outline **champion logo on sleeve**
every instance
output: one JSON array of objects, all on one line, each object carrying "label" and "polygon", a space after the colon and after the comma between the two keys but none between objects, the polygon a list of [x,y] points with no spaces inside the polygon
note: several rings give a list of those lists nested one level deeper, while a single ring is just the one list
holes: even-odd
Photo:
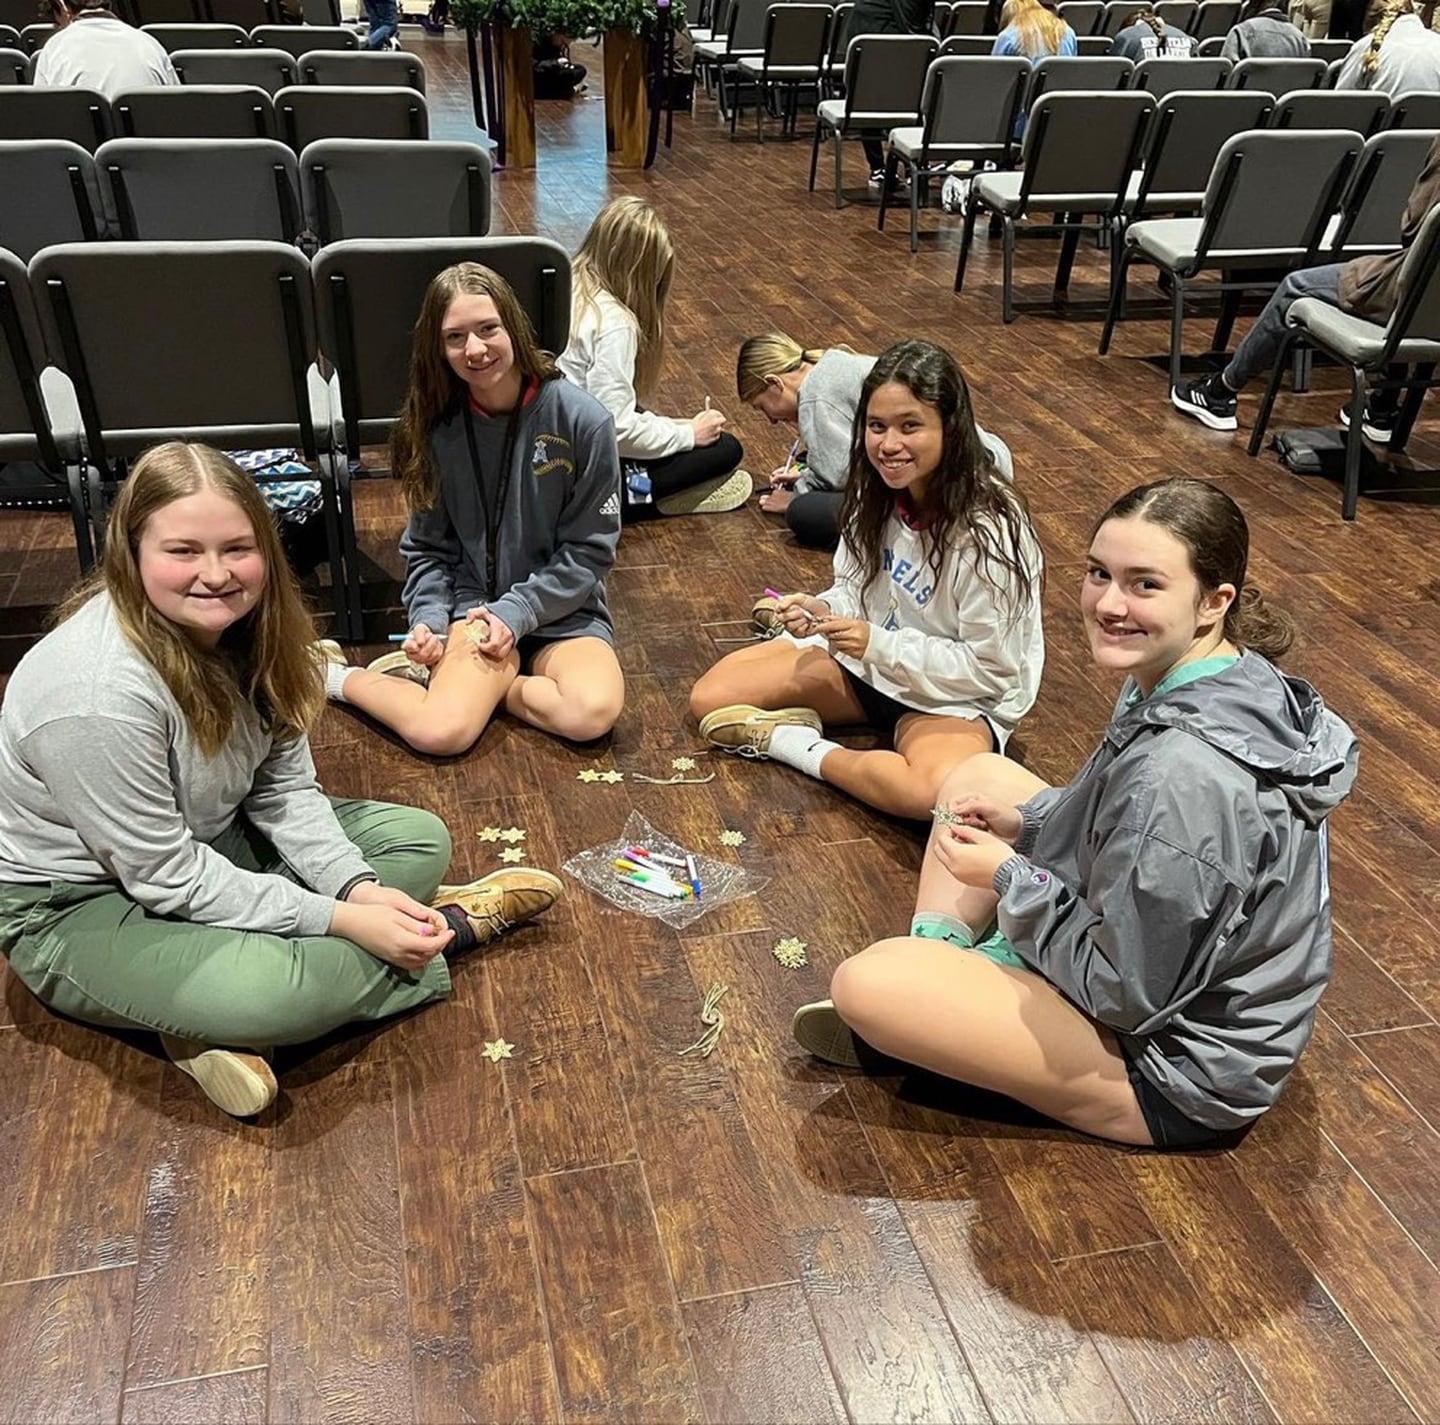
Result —
[{"label": "champion logo on sleeve", "polygon": [[1031,880],[1033,884],[1040,885],[1046,885],[1052,880],[1049,872],[1038,869],[1032,873]]}]

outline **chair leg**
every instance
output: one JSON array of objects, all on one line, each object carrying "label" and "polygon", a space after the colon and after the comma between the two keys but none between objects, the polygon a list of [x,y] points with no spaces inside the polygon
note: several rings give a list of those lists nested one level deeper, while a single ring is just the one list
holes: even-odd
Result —
[{"label": "chair leg", "polygon": [[1389,446],[1392,451],[1403,452],[1408,444],[1420,409],[1436,369],[1435,363],[1426,363],[1415,366],[1411,373],[1411,383],[1407,390]]},{"label": "chair leg", "polygon": [[819,149],[823,125],[817,113],[815,128],[812,140],[812,151],[809,175],[809,191],[814,192],[817,173]]},{"label": "chair leg", "polygon": [[886,157],[879,208],[877,219],[877,230],[883,230],[885,225],[885,219],[888,209],[889,192],[895,175],[898,170],[898,156],[892,149]]},{"label": "chair leg", "polygon": [[1013,295],[1013,270],[1015,237],[1014,222],[1010,215],[1006,213],[1003,217],[1002,238],[1002,316],[1005,324],[1011,324],[1015,318]]},{"label": "chair leg", "polygon": [[1350,422],[1347,436],[1344,487],[1342,501],[1342,519],[1349,521],[1355,519],[1358,500],[1361,464],[1364,443],[1362,429],[1366,399],[1366,383],[1363,371],[1352,369],[1352,396],[1350,404]]},{"label": "chair leg", "polygon": [[1223,352],[1228,349],[1236,317],[1244,294],[1239,290],[1223,292],[1221,307],[1211,345],[1211,350],[1215,352]]},{"label": "chair leg", "polygon": [[1183,329],[1185,286],[1184,281],[1178,273],[1171,273],[1173,282],[1169,369],[1170,385],[1172,390],[1180,382],[1182,373]]},{"label": "chair leg", "polygon": [[842,188],[842,136],[838,127],[834,132],[834,207],[839,210],[844,204]]},{"label": "chair leg", "polygon": [[909,185],[910,213],[910,249],[913,254],[918,252],[921,170],[917,164],[907,162],[907,169]]},{"label": "chair leg", "polygon": [[756,121],[757,135],[757,144],[764,144],[764,117],[765,101],[767,97],[767,91],[762,87],[757,87]]},{"label": "chair leg", "polygon": [[1285,370],[1296,344],[1301,339],[1298,330],[1293,330],[1283,339],[1253,426],[1248,447],[1249,456],[1254,457],[1259,455],[1275,400],[1282,384]]},{"label": "chair leg", "polygon": [[88,574],[95,564],[95,551],[91,533],[87,477],[87,464],[82,458],[81,462],[67,464],[65,469],[77,556],[82,574]]},{"label": "chair leg", "polygon": [[[1054,296],[1058,299],[1060,294],[1067,291],[1081,232],[1078,226],[1067,227],[1063,235],[1061,251],[1056,271],[1054,287]],[[1079,215],[1066,215],[1071,218]]]},{"label": "chair leg", "polygon": [[1131,256],[1128,244],[1119,258],[1118,266],[1112,262],[1111,294],[1098,351],[1101,356],[1108,354],[1115,326],[1123,306]]},{"label": "chair leg", "polygon": [[978,213],[978,203],[971,193],[966,199],[961,239],[957,260],[953,289],[958,294],[962,289],[965,269],[973,237],[976,218]]}]

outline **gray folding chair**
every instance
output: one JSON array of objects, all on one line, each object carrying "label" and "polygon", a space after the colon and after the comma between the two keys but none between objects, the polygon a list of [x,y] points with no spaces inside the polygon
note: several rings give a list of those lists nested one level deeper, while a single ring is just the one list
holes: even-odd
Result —
[{"label": "gray folding chair", "polygon": [[332,86],[410,88],[423,95],[426,91],[426,74],[423,61],[416,55],[404,52],[319,50],[308,52],[300,57],[297,65],[302,83],[313,85]]},{"label": "gray folding chair", "polygon": [[[1280,274],[1299,266],[1311,266],[1362,147],[1361,136],[1347,131],[1254,129],[1227,139],[1216,159],[1200,216],[1148,220],[1127,226],[1098,352],[1107,354],[1130,266],[1136,260],[1152,263],[1171,275],[1172,315],[1169,366],[1171,387],[1181,379],[1184,305],[1188,283],[1202,271],[1221,271],[1220,290],[1226,294],[1274,286]],[[1216,337],[1217,347],[1227,333],[1234,307],[1227,302]]]},{"label": "gray folding chair", "polygon": [[44,345],[25,265],[14,253],[0,248],[0,463],[25,462],[37,464],[42,474],[18,488],[10,484],[0,495],[0,505],[13,508],[69,506],[81,572],[88,572],[94,562],[84,470],[80,455],[78,411],[71,382],[59,371],[47,365]]},{"label": "gray folding chair", "polygon": [[360,48],[358,34],[346,26],[303,24],[299,26],[289,25],[273,25],[259,26],[252,30],[250,36],[252,44],[257,47],[283,49],[298,61],[304,54],[318,50],[355,50]]},{"label": "gray folding chair", "polygon": [[1320,87],[1335,89],[1341,69],[1344,67],[1345,62],[1343,58],[1330,61],[1326,66],[1326,75]]},{"label": "gray folding chair", "polygon": [[111,198],[111,210],[120,238],[132,241],[174,241],[245,240],[295,242],[301,229],[298,169],[293,152],[273,139],[118,139],[101,146],[95,164],[105,178]]},{"label": "gray folding chair", "polygon": [[300,82],[298,66],[293,56],[283,50],[249,48],[237,50],[180,50],[170,56],[183,85],[240,85],[259,88],[271,96],[280,89]]},{"label": "gray folding chair", "polygon": [[834,8],[829,45],[825,63],[825,78],[821,85],[825,91],[822,97],[834,97],[838,92],[838,86],[843,82],[846,47],[848,43],[850,18],[854,8],[853,0],[844,0]]},{"label": "gray folding chair", "polygon": [[406,140],[331,139],[309,144],[301,156],[300,167],[307,224],[322,246],[349,239],[481,237],[487,233],[491,222],[491,161],[487,152],[476,144],[431,140],[420,146]]},{"label": "gray folding chair", "polygon": [[270,96],[263,90],[252,86],[187,84],[134,90],[114,96],[113,109],[118,136],[157,139],[184,138],[274,138],[275,124]]},{"label": "gray folding chair", "polygon": [[1105,13],[1105,0],[1063,0],[1057,8],[1060,18],[1070,25],[1077,37],[1097,34],[1103,22]]},{"label": "gray folding chair", "polygon": [[833,137],[835,172],[835,207],[842,207],[842,142],[847,138],[856,138],[921,124],[921,96],[929,64],[940,48],[933,37],[920,35],[860,35],[850,40],[846,51],[844,99],[823,100],[818,106],[809,177],[809,191],[814,190],[820,143],[827,132]]},{"label": "gray folding chair", "polygon": [[41,248],[60,242],[93,241],[105,235],[104,214],[94,161],[83,147],[63,140],[0,141],[0,193],[24,195],[24,201],[0,202],[0,247],[27,261]]},{"label": "gray folding chair", "polygon": [[21,50],[20,29],[8,25],[0,25],[0,47],[17,50]]},{"label": "gray folding chair", "polygon": [[1112,38],[1124,28],[1126,19],[1139,8],[1137,0],[1107,0],[1098,34],[1107,37]]},{"label": "gray folding chair", "polygon": [[1103,58],[1110,57],[1112,48],[1112,39],[1108,36],[1102,35],[1076,36],[1077,58]]},{"label": "gray folding chair", "polygon": [[1241,0],[1200,0],[1190,32],[1197,41],[1204,41],[1214,37],[1222,39],[1238,21],[1242,7]]},{"label": "gray folding chair", "polygon": [[767,10],[762,55],[740,57],[735,68],[737,92],[729,114],[733,136],[743,88],[747,84],[756,92],[756,142],[764,141],[764,118],[771,93],[775,94],[783,128],[793,131],[802,87],[815,89],[817,101],[834,12],[825,4],[771,4]]},{"label": "gray folding chair", "polygon": [[313,141],[330,138],[423,139],[428,136],[428,114],[425,98],[410,87],[326,86],[302,84],[278,91],[274,97],[274,107],[280,135],[298,154]]},{"label": "gray folding chair", "polygon": [[922,95],[923,125],[894,128],[890,131],[885,184],[882,188],[877,227],[884,229],[889,190],[903,162],[909,178],[911,252],[918,251],[919,201],[922,186],[957,160],[971,159],[977,167],[989,160],[1001,167],[1009,167],[1015,122],[1029,75],[1029,62],[1021,57],[941,57],[931,62]]},{"label": "gray folding chair", "polygon": [[1193,91],[1217,89],[1223,86],[1231,68],[1231,62],[1224,58],[1202,59],[1158,56],[1137,62],[1130,78],[1131,87],[1145,90],[1160,98],[1177,90]]},{"label": "gray folding chair", "polygon": [[29,24],[20,31],[20,48],[31,55],[37,54],[55,31],[57,26],[50,24]]},{"label": "gray folding chair", "polygon": [[1381,91],[1357,90],[1300,89],[1290,91],[1278,100],[1270,121],[1273,127],[1296,129],[1319,128],[1350,129],[1366,136],[1384,126],[1390,110],[1390,97]]},{"label": "gray folding chair", "polygon": [[278,243],[111,243],[47,247],[32,260],[30,274],[49,354],[75,384],[88,460],[99,474],[98,506],[114,486],[124,461],[161,440],[181,437],[231,449],[297,447],[315,466],[322,486],[338,636],[352,638],[357,630],[347,595],[341,523],[350,521],[347,467],[334,459],[329,387],[316,369],[313,297],[308,261],[295,247]]},{"label": "gray folding chair", "polygon": [[[1190,33],[1198,10],[1197,0],[1160,0],[1155,6],[1157,16],[1163,23]],[[1204,87],[1199,85],[1186,87]]]},{"label": "gray folding chair", "polygon": [[955,0],[950,7],[945,28],[936,30],[943,37],[985,34],[989,5],[986,0]]},{"label": "gray folding chair", "polygon": [[993,57],[994,37],[986,35],[951,35],[940,45],[939,56],[946,57],[978,58]]},{"label": "gray folding chair", "polygon": [[723,18],[724,23],[711,40],[694,46],[694,62],[697,68],[703,67],[707,74],[716,84],[718,103],[722,115],[731,116],[733,101],[727,101],[726,86],[727,73],[733,74],[741,58],[757,56],[763,53],[770,0],[730,0]]},{"label": "gray folding chair", "polygon": [[111,136],[111,108],[104,96],[94,91],[75,88],[39,88],[24,86],[0,86],[0,140],[43,139],[63,139],[92,151]]},{"label": "gray folding chair", "polygon": [[21,86],[29,83],[29,59],[20,49],[0,48],[0,86]]},{"label": "gray folding chair", "polygon": [[1226,82],[1229,88],[1262,90],[1271,93],[1278,98],[1294,90],[1311,89],[1321,86],[1326,72],[1325,64],[1319,60],[1296,58],[1254,58],[1240,60],[1232,70]]},{"label": "gray folding chair", "polygon": [[[1404,450],[1425,392],[1436,383],[1435,370],[1440,361],[1440,204],[1430,209],[1404,262],[1399,279],[1400,300],[1388,323],[1378,324],[1351,315],[1321,298],[1302,298],[1293,303],[1286,316],[1289,332],[1282,343],[1251,435],[1249,454],[1258,455],[1285,369],[1295,344],[1303,340],[1349,366],[1352,380],[1341,518],[1354,520],[1359,497],[1364,414],[1371,391],[1407,389],[1407,398],[1389,445],[1392,450]],[[1401,366],[1410,368],[1403,377],[1393,377],[1392,369]]]},{"label": "gray folding chair", "polygon": [[1224,36],[1211,36],[1196,42],[1192,52],[1192,58],[1201,58],[1210,59],[1223,57],[1223,50],[1225,41]]},{"label": "gray folding chair", "polygon": [[[436,273],[460,261],[475,261],[493,269],[506,279],[530,318],[541,349],[561,352],[568,341],[571,303],[569,257],[559,245],[544,238],[485,238],[441,240],[403,239],[340,242],[319,251],[312,266],[321,349],[335,366],[341,397],[336,441],[342,450],[338,466],[358,455],[361,447],[385,442],[401,406],[407,382],[414,321],[426,289]],[[362,605],[359,575],[352,544],[347,550],[347,605],[358,611]],[[345,526],[345,537],[353,541],[353,527]]]},{"label": "gray folding chair", "polygon": [[1354,173],[1341,201],[1338,217],[1327,231],[1324,244],[1329,262],[1345,262],[1359,256],[1399,250],[1403,217],[1411,193],[1440,132],[1415,130],[1386,130],[1367,140],[1356,164]]},{"label": "gray folding chair", "polygon": [[953,290],[960,292],[977,217],[982,210],[995,214],[1001,220],[1003,252],[1002,307],[1004,322],[1014,321],[1013,274],[1016,223],[1035,211],[1056,213],[1064,236],[1055,281],[1056,294],[1066,289],[1081,231],[1087,226],[1079,220],[1090,214],[1109,227],[1120,214],[1131,175],[1139,162],[1144,136],[1157,107],[1153,97],[1142,91],[1129,90],[1114,92],[1066,92],[1043,95],[1031,109],[1024,140],[1020,173],[981,173],[970,183]]},{"label": "gray folding chair", "polygon": [[1094,92],[1125,87],[1134,69],[1133,60],[1115,56],[1098,57],[1092,56],[1052,56],[1040,60],[1034,65],[1025,103],[1031,108],[1040,97],[1048,93],[1077,91]]},{"label": "gray folding chair", "polygon": [[1313,38],[1308,40],[1311,57],[1320,60],[1328,66],[1336,61],[1343,61],[1348,55],[1353,43],[1352,41],[1343,39]]},{"label": "gray folding chair", "polygon": [[141,30],[153,37],[172,55],[178,50],[197,49],[201,50],[238,49],[250,46],[248,32],[237,26],[222,24],[146,24]]},{"label": "gray folding chair", "polygon": [[1392,128],[1435,129],[1440,128],[1440,93],[1427,91],[1412,91],[1393,97],[1388,127]]}]

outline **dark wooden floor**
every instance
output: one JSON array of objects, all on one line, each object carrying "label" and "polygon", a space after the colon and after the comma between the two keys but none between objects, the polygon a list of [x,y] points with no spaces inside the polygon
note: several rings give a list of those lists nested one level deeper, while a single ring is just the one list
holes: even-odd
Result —
[{"label": "dark wooden floor", "polygon": [[[1083,254],[1070,310],[1032,309],[1008,330],[998,322],[998,254],[980,241],[964,298],[951,296],[955,221],[933,216],[919,257],[861,201],[840,212],[804,190],[808,143],[730,143],[705,100],[649,175],[607,175],[597,88],[573,105],[544,105],[539,172],[498,177],[498,229],[577,241],[600,202],[616,191],[646,194],[666,215],[679,251],[664,405],[688,413],[708,394],[730,413],[758,472],[782,458],[790,436],[735,408],[731,373],[737,340],[769,326],[871,352],[907,334],[947,343],[966,365],[982,422],[1008,439],[1049,555],[1047,676],[1017,750],[1042,776],[1066,778],[1102,728],[1114,691],[1088,667],[1075,602],[1088,523],[1112,496],[1145,479],[1182,471],[1222,481],[1251,516],[1257,578],[1298,613],[1305,636],[1292,661],[1354,725],[1364,744],[1360,789],[1334,821],[1335,972],[1310,1050],[1281,1103],[1235,1153],[1168,1158],[1110,1148],[962,1094],[826,1071],[791,1045],[788,1019],[847,954],[906,925],[921,837],[784,768],[699,758],[707,786],[582,785],[575,773],[591,764],[661,776],[698,742],[685,710],[688,684],[737,635],[761,587],[821,588],[826,568],[756,510],[628,530],[610,585],[630,688],[627,712],[609,745],[579,750],[502,722],[466,758],[425,762],[346,711],[328,711],[316,742],[331,792],[408,800],[441,811],[455,831],[457,879],[499,864],[480,827],[518,824],[542,866],[617,834],[632,807],[678,838],[771,877],[762,894],[711,913],[683,934],[611,909],[574,884],[546,921],[459,968],[454,999],[404,1022],[289,1061],[276,1109],[255,1125],[226,1121],[145,1044],[55,1022],[10,980],[0,1031],[5,1079],[0,1134],[0,1419],[177,1421],[1401,1421],[1440,1419],[1440,1024],[1439,882],[1440,507],[1422,495],[1366,499],[1353,526],[1339,522],[1335,488],[1298,479],[1170,412],[1160,369],[1164,323],[1131,320],[1106,361],[1093,355],[1102,259]],[[21,633],[69,577],[64,518],[0,515],[2,630]],[[461,44],[423,43],[438,133],[466,129]],[[363,487],[366,547],[393,575],[401,510],[388,484]],[[728,1029],[711,1059],[676,1056],[699,1032],[700,997],[713,981],[729,983]],[[1281,424],[1329,423],[1338,404],[1333,371],[1316,395],[1283,401]],[[1052,247],[1022,247],[1023,299],[1042,300]],[[788,972],[769,952],[791,933],[809,941],[810,967]],[[1414,447],[1420,464],[1440,464],[1433,424]],[[501,1034],[518,1048],[499,1066],[479,1056]],[[718,845],[725,827],[747,836],[737,853]]]}]

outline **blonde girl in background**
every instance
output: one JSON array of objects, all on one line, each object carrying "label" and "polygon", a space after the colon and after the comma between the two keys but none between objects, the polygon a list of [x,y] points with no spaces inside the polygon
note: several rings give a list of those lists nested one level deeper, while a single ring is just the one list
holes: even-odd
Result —
[{"label": "blonde girl in background", "polygon": [[1412,91],[1440,91],[1440,35],[1433,30],[1440,16],[1440,7],[1427,18],[1426,9],[1412,0],[1388,0],[1372,33],[1356,41],[1340,68],[1335,83],[1335,89],[1373,89],[1395,96]]},{"label": "blonde girl in background", "polygon": [[645,408],[640,401],[653,399],[664,356],[666,301],[675,266],[674,246],[662,218],[646,200],[623,196],[608,203],[595,218],[572,262],[572,315],[570,340],[558,363],[565,377],[597,399],[614,419],[619,454],[624,466],[624,516],[725,512],[743,505],[753,489],[749,475],[737,468],[744,453],[738,441],[725,430],[726,417],[708,403],[691,418],[673,418]]}]

